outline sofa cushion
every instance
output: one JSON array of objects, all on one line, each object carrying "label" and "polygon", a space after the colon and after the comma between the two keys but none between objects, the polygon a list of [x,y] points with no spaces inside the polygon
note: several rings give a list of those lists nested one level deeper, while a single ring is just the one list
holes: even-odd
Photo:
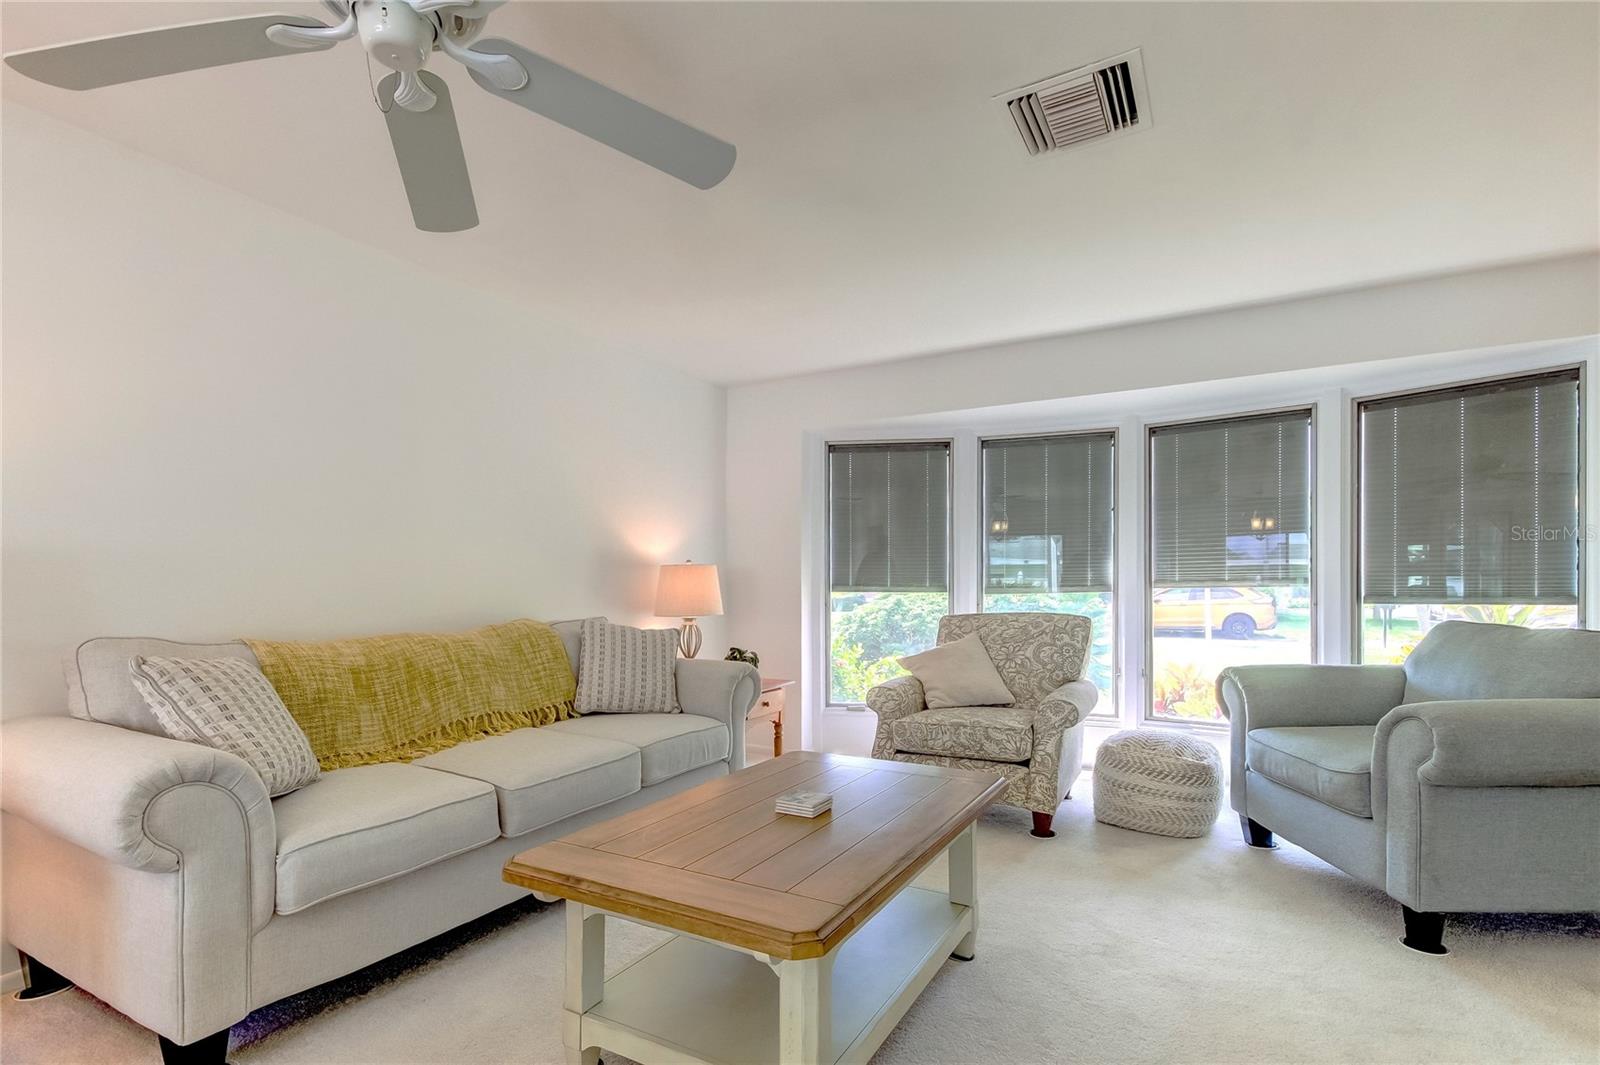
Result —
[{"label": "sofa cushion", "polygon": [[277,832],[276,911],[287,915],[325,900],[394,878],[495,840],[501,835],[494,787],[482,781],[405,763],[386,763],[327,772],[311,785],[273,801]]},{"label": "sofa cushion", "polygon": [[176,659],[159,656],[137,656],[130,665],[131,679],[153,713],[171,737],[225,751],[242,758],[262,779],[270,796],[280,796],[309,784],[319,777],[319,766],[307,740],[265,676],[253,664],[230,657],[211,659]]},{"label": "sofa cushion", "polygon": [[482,781],[495,787],[501,836],[517,836],[638,791],[641,786],[641,750],[630,744],[573,733],[555,733],[549,726],[519,730],[458,745],[415,761],[415,765]]},{"label": "sofa cushion", "polygon": [[680,639],[676,630],[659,628],[648,629],[613,624],[600,617],[583,620],[580,635],[580,662],[574,706],[578,713],[678,713],[675,683],[675,667]]},{"label": "sofa cushion", "polygon": [[1344,812],[1363,818],[1372,817],[1371,772],[1373,742],[1376,726],[1367,725],[1266,728],[1250,730],[1246,740],[1246,764],[1251,771]]},{"label": "sofa cushion", "polygon": [[1013,763],[1027,762],[1032,754],[1034,710],[1015,707],[978,706],[929,709],[892,721],[891,730],[896,749],[912,753]]},{"label": "sofa cushion", "polygon": [[188,643],[148,637],[98,637],[81,643],[64,664],[69,712],[74,716],[161,736],[167,734],[131,680],[130,664],[136,656],[153,656],[187,659],[238,658],[253,667],[258,667],[256,658],[247,645],[241,641],[214,643]]},{"label": "sofa cushion", "polygon": [[586,715],[547,726],[542,731],[587,736],[629,744],[638,749],[641,756],[641,784],[648,786],[727,758],[730,745],[728,727],[720,721],[694,714],[601,714]]}]

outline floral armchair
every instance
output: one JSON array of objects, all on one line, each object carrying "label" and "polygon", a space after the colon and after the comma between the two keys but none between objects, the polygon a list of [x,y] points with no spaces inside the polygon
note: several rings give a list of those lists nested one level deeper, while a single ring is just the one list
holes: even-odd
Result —
[{"label": "floral armchair", "polygon": [[872,755],[876,758],[981,771],[1005,777],[1010,783],[1001,801],[1033,812],[1033,836],[1051,837],[1054,813],[1082,769],[1083,720],[1097,701],[1097,688],[1081,676],[1091,642],[1092,620],[1082,616],[1048,613],[993,613],[944,616],[936,640],[941,645],[976,633],[1014,700],[1013,705],[928,709],[921,681],[904,675],[870,689],[866,704],[878,717]]}]

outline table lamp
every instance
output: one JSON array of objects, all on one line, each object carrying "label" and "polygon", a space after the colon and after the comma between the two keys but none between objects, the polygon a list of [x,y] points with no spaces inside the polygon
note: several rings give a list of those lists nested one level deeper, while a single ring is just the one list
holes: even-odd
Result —
[{"label": "table lamp", "polygon": [[701,632],[696,622],[698,617],[715,616],[723,614],[717,567],[713,564],[697,564],[687,561],[682,564],[665,564],[661,566],[655,607],[656,616],[682,618],[679,644],[684,658],[695,658],[701,646]]}]

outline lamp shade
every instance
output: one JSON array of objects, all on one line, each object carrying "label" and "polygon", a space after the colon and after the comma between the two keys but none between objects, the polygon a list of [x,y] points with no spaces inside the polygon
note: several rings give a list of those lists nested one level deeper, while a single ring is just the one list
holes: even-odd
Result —
[{"label": "lamp shade", "polygon": [[664,617],[694,618],[721,615],[723,611],[717,567],[713,564],[696,564],[687,562],[682,564],[669,564],[661,566],[654,614]]}]

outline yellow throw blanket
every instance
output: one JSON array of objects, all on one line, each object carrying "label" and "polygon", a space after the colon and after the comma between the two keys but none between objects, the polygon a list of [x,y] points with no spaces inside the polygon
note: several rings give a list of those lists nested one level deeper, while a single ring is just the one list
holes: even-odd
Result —
[{"label": "yellow throw blanket", "polygon": [[560,638],[550,626],[527,619],[452,634],[404,634],[315,642],[246,640],[265,674],[304,733],[323,770],[419,758],[471,739],[554,722],[571,716],[576,683]]}]

